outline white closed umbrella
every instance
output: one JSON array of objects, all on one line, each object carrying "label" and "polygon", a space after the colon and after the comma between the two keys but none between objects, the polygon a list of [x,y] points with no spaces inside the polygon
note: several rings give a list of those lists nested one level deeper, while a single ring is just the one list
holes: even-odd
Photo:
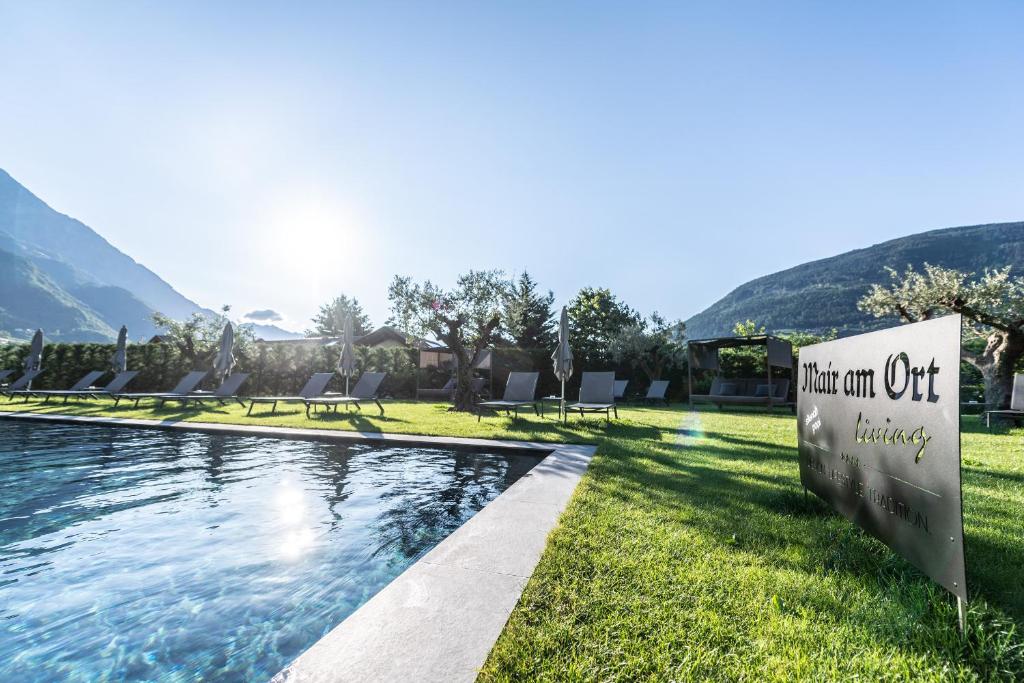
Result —
[{"label": "white closed umbrella", "polygon": [[342,349],[337,368],[338,372],[345,377],[345,395],[349,395],[349,382],[355,368],[354,338],[352,316],[348,315],[345,320],[343,330]]},{"label": "white closed umbrella", "polygon": [[116,374],[125,372],[127,368],[127,356],[126,352],[127,334],[127,330],[126,326],[122,326],[118,334],[116,347],[115,351],[110,360],[112,371]]},{"label": "white closed umbrella", "polygon": [[229,321],[225,326],[222,333],[220,347],[214,363],[214,373],[221,382],[230,373],[234,363],[233,353],[234,337],[234,331]]},{"label": "white closed umbrella", "polygon": [[563,305],[561,312],[558,334],[558,344],[552,355],[554,373],[561,382],[560,414],[564,411],[565,401],[565,383],[573,374],[573,357],[569,342],[569,322],[567,310]]}]

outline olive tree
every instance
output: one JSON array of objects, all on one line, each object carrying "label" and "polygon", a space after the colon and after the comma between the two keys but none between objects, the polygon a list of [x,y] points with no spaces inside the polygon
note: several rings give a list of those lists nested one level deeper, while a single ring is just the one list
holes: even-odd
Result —
[{"label": "olive tree", "polygon": [[410,334],[418,336],[432,335],[445,344],[456,360],[456,388],[454,394],[454,410],[472,411],[474,397],[471,389],[472,363],[477,354],[492,344],[500,335],[502,305],[511,286],[501,270],[485,271],[471,271],[459,277],[454,289],[446,290],[428,281],[416,283],[409,277],[396,276],[389,287],[388,296],[391,307],[390,323]]},{"label": "olive tree", "polygon": [[[160,313],[153,313],[152,318],[155,327],[163,330],[161,335],[164,341],[176,350],[186,364],[194,368],[206,367],[213,364],[215,357],[219,350],[221,337],[225,324],[229,322],[230,305],[223,305],[219,313],[205,312],[196,312],[183,321],[176,320]],[[249,355],[255,342],[251,328],[246,325],[234,324],[234,346],[236,355]]]},{"label": "olive tree", "polygon": [[1024,353],[1024,279],[1010,276],[1010,267],[985,271],[980,277],[954,269],[925,264],[923,273],[909,267],[902,273],[890,268],[891,285],[874,284],[858,304],[859,308],[878,317],[895,315],[905,322],[916,322],[951,313],[960,313],[966,320],[965,335],[985,337],[984,347],[979,351],[971,351],[965,343],[961,349],[962,359],[977,368],[984,379],[986,403],[999,408],[1007,407],[1011,399],[1015,366]]},{"label": "olive tree", "polygon": [[668,322],[655,311],[647,320],[629,325],[621,330],[612,341],[612,356],[618,362],[627,362],[640,370],[652,381],[661,379],[662,373],[683,363],[685,358],[685,346],[683,342],[685,326],[681,321]]}]

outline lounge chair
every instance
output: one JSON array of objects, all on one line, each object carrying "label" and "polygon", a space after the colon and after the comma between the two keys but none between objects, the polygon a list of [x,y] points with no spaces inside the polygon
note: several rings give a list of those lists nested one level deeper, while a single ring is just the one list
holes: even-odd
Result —
[{"label": "lounge chair", "polygon": [[480,421],[484,408],[496,411],[505,411],[506,415],[512,412],[515,420],[518,416],[518,408],[531,406],[536,414],[539,415],[539,401],[535,399],[536,387],[539,377],[539,372],[510,372],[502,400],[494,400],[481,402],[477,404],[478,421]]},{"label": "lounge chair", "polygon": [[993,410],[985,412],[986,424],[986,428],[991,428],[992,421],[992,417],[1011,420],[1016,422],[1024,417],[1024,374],[1015,374],[1013,388],[1011,398],[1010,409],[1006,410]]},{"label": "lounge chair", "polygon": [[456,382],[455,378],[450,378],[441,389],[433,388],[425,388],[417,389],[417,399],[420,400],[428,399],[433,400],[451,400],[456,386]]},{"label": "lounge chair", "polygon": [[569,412],[579,412],[581,416],[588,412],[606,412],[606,419],[610,422],[612,412],[618,420],[617,407],[614,400],[614,385],[615,381],[613,372],[583,372],[578,401],[565,407],[564,420],[567,422]]},{"label": "lounge chair", "polygon": [[12,375],[14,371],[10,370],[0,370],[0,384],[6,381],[8,377]]},{"label": "lounge chair", "polygon": [[2,393],[8,393],[13,400],[13,392],[22,390],[26,387],[38,376],[42,373],[41,369],[37,370],[31,370],[26,372],[16,380],[12,382],[5,388],[4,388]]},{"label": "lounge chair", "polygon": [[286,403],[294,403],[303,402],[307,399],[322,395],[327,385],[333,377],[333,372],[317,373],[311,376],[311,377],[297,395],[289,396],[276,396],[254,397],[249,398],[250,404],[246,415],[250,415],[255,404],[260,403],[272,403],[272,413],[276,411],[276,407],[279,402]]},{"label": "lounge chair", "polygon": [[640,399],[644,402],[664,402],[666,406],[670,404],[667,397],[667,390],[670,382],[666,380],[656,380],[651,383],[646,395]]},{"label": "lounge chair", "polygon": [[112,394],[116,408],[121,400],[129,400],[134,401],[134,407],[138,407],[140,401],[149,398],[158,400],[178,396],[183,396],[194,392],[196,387],[204,380],[208,373],[207,371],[192,371],[183,377],[181,381],[169,392],[125,393],[116,393]]},{"label": "lounge chair", "polygon": [[629,381],[627,380],[615,380],[614,385],[614,400],[618,402],[624,399]]},{"label": "lounge chair", "polygon": [[71,398],[81,398],[90,399],[102,396],[108,396],[112,397],[116,394],[123,393],[127,385],[138,375],[138,371],[126,371],[117,374],[113,380],[103,387],[90,387],[80,390],[53,390],[45,392],[33,392],[39,394],[45,394],[46,400],[53,397],[63,397],[65,403]]},{"label": "lounge chair", "polygon": [[24,396],[26,403],[31,397],[44,398],[45,403],[54,395],[61,395],[67,392],[73,392],[84,391],[90,388],[98,379],[104,375],[106,371],[91,371],[84,376],[67,390],[39,390],[25,389],[10,391],[11,400],[15,395]]},{"label": "lounge chair", "polygon": [[309,418],[310,408],[321,405],[328,409],[333,406],[336,413],[338,405],[355,405],[357,410],[361,410],[360,402],[372,400],[377,406],[383,416],[384,409],[378,398],[379,389],[387,374],[382,372],[365,372],[347,396],[336,394],[324,394],[308,398],[304,401],[306,408],[306,414]]},{"label": "lounge chair", "polygon": [[191,401],[201,405],[208,400],[216,401],[222,405],[226,405],[228,401],[233,400],[245,408],[245,401],[238,396],[238,390],[251,374],[248,373],[234,373],[223,381],[221,385],[214,391],[193,392],[182,396],[163,396],[158,399],[161,408],[166,401],[179,401],[185,406]]},{"label": "lounge chair", "polygon": [[[429,399],[452,401],[456,385],[456,379],[450,378],[442,388],[438,389],[417,389],[417,400]],[[471,390],[478,401],[483,394],[487,383],[485,378],[477,378],[471,379]]]}]

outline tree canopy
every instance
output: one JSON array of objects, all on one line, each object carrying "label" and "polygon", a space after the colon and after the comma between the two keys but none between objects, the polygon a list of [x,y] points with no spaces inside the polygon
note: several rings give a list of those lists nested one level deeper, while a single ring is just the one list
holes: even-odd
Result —
[{"label": "tree canopy", "polygon": [[509,284],[508,293],[503,303],[502,324],[504,331],[515,345],[523,349],[549,349],[557,343],[553,308],[554,294],[549,290],[545,295],[540,291],[537,283],[525,270],[517,279]]},{"label": "tree canopy", "polygon": [[417,283],[408,277],[396,276],[387,290],[392,313],[388,322],[409,334],[417,336],[433,336],[445,344],[455,357],[457,365],[456,374],[455,408],[459,410],[471,410],[473,398],[470,386],[473,360],[480,351],[488,347],[499,336],[502,306],[512,286],[501,270],[471,271],[459,277],[454,289],[446,290],[429,281]]},{"label": "tree canopy", "polygon": [[362,336],[372,331],[371,321],[364,311],[356,298],[341,294],[330,301],[320,306],[318,313],[312,319],[313,327],[305,331],[306,337],[329,336],[342,336],[346,317],[351,315],[353,323],[353,335]]},{"label": "tree canopy", "polygon": [[641,315],[618,299],[609,289],[588,287],[580,290],[568,305],[572,348],[580,367],[595,368],[607,367],[613,360],[612,347],[615,340],[626,328],[644,324]]},{"label": "tree canopy", "polygon": [[685,325],[680,321],[668,322],[655,311],[648,320],[625,326],[613,340],[612,347],[613,358],[617,361],[625,361],[639,369],[652,381],[661,379],[662,373],[685,362],[685,348],[684,341]]},{"label": "tree canopy", "polygon": [[[228,316],[232,307],[224,304],[219,313],[210,314],[194,313],[187,319],[179,321],[159,313],[154,313],[152,317],[155,326],[163,330],[162,335],[164,342],[176,348],[181,357],[196,368],[211,365],[219,349],[220,341],[225,324],[231,322]],[[236,353],[247,354],[255,342],[251,329],[245,325],[234,324],[234,346]]]},{"label": "tree canopy", "polygon": [[895,315],[905,322],[916,322],[951,313],[959,313],[971,324],[966,330],[966,334],[987,336],[982,352],[971,351],[969,343],[962,348],[962,357],[981,371],[985,384],[986,402],[997,407],[1008,406],[1012,390],[1014,368],[1024,354],[1024,279],[1012,276],[1010,267],[985,271],[979,278],[972,273],[926,264],[922,273],[909,266],[903,273],[889,268],[890,285],[874,284],[858,304],[861,309],[878,317]]}]

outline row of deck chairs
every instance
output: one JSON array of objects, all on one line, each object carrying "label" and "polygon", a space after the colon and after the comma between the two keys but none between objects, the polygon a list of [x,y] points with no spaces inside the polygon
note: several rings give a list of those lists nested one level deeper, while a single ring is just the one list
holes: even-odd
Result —
[{"label": "row of deck chairs", "polygon": [[[339,405],[360,407],[362,401],[374,401],[383,416],[384,409],[377,395],[387,373],[365,372],[348,395],[324,391],[335,373],[315,373],[296,396],[245,397],[238,394],[250,373],[235,373],[229,376],[214,391],[199,391],[197,388],[209,373],[202,371],[194,371],[186,374],[174,388],[166,392],[126,392],[127,385],[138,375],[137,371],[120,372],[107,386],[97,387],[93,385],[105,371],[91,371],[67,390],[41,390],[24,388],[40,373],[28,373],[3,389],[11,401],[20,396],[27,401],[33,398],[42,398],[46,403],[52,398],[63,398],[65,403],[70,399],[97,399],[103,397],[114,399],[115,407],[122,401],[132,402],[136,409],[142,400],[152,399],[161,406],[168,402],[203,404],[210,400],[224,405],[233,400],[244,407],[249,400],[247,415],[251,415],[253,405],[271,403],[271,412],[275,412],[278,403],[305,402],[307,417],[311,409],[321,405],[329,411],[333,406],[335,413]],[[0,381],[13,373],[1,371]]]},{"label": "row of deck chairs", "polygon": [[[616,391],[621,387],[623,395],[626,382],[615,380],[614,372],[583,372],[581,379],[581,385],[577,401],[566,406],[563,415],[566,421],[570,413],[578,413],[582,416],[586,413],[605,413],[606,419],[610,421],[612,413],[618,419]],[[520,409],[532,408],[537,415],[543,414],[543,402],[536,398],[536,387],[539,377],[539,372],[510,372],[503,396],[500,400],[483,401],[477,404],[478,422],[482,417],[484,410],[503,412],[517,419]],[[641,400],[646,402],[665,401],[668,387],[668,381],[655,381]]]}]

